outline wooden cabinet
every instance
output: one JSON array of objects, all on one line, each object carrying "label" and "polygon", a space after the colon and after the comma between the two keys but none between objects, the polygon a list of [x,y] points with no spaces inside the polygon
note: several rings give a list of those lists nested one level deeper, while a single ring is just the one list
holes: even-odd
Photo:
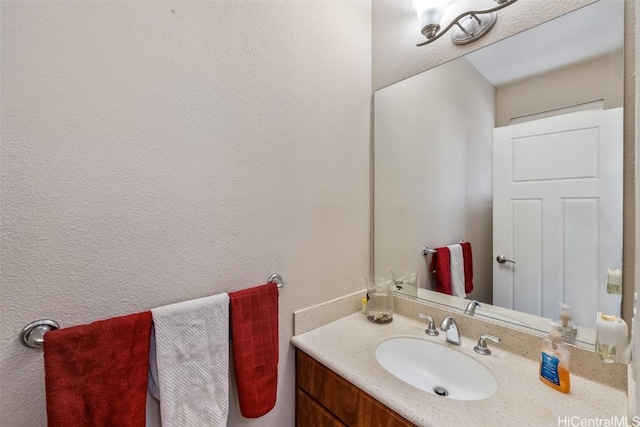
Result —
[{"label": "wooden cabinet", "polygon": [[300,350],[296,350],[296,427],[330,427],[337,426],[360,427],[409,427],[413,425],[391,410]]},{"label": "wooden cabinet", "polygon": [[297,388],[296,393],[296,426],[319,427],[345,427],[345,425],[341,422],[300,388]]}]

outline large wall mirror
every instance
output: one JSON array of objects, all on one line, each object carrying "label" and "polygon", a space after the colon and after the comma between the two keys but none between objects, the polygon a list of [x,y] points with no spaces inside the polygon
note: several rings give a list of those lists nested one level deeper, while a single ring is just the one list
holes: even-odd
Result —
[{"label": "large wall mirror", "polygon": [[[611,283],[618,281],[616,270],[622,268],[623,78],[624,1],[620,0],[601,0],[563,16],[377,91],[374,96],[374,273],[388,277],[393,269],[409,269],[419,273],[418,286],[399,291],[462,310],[472,298],[482,303],[475,313],[528,329],[546,332],[549,320],[558,318],[560,302],[569,304],[579,328],[578,342],[593,344],[596,313],[620,314],[621,294]],[[464,298],[435,291],[430,256],[423,253],[423,247],[442,247],[462,241],[472,243],[474,289]],[[496,261],[499,255],[516,263]]]}]

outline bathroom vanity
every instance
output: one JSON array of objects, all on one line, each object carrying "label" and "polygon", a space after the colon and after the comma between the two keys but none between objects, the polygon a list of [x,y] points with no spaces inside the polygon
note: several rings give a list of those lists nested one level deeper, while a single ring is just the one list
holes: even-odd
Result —
[{"label": "bathroom vanity", "polygon": [[[296,348],[297,373],[296,410],[297,425],[348,426],[436,426],[441,427],[466,425],[481,426],[511,425],[526,426],[557,426],[560,420],[576,417],[587,419],[624,417],[628,414],[626,385],[626,379],[612,383],[573,374],[570,394],[559,393],[538,380],[538,362],[532,358],[504,350],[512,347],[514,336],[504,336],[500,345],[490,345],[492,354],[485,356],[473,353],[478,338],[465,335],[466,324],[470,321],[480,326],[482,333],[500,333],[496,325],[473,319],[461,319],[462,344],[458,346],[447,344],[443,335],[431,337],[424,333],[426,324],[416,318],[395,314],[393,322],[386,325],[379,325],[368,322],[362,313],[354,313],[292,337],[292,343]],[[383,368],[375,357],[376,349],[380,343],[396,337],[407,337],[434,342],[475,360],[490,371],[498,384],[497,391],[490,397],[478,400],[456,400],[419,389],[401,380]],[[610,365],[600,364],[581,372],[611,369]],[[584,364],[584,359],[577,358],[576,365]],[[625,366],[617,366],[616,371],[625,370]],[[425,307],[426,312],[441,316]]]},{"label": "bathroom vanity", "polygon": [[406,427],[415,425],[409,422],[302,351],[296,349],[296,423],[297,427],[314,426],[343,426],[374,427],[378,426],[397,427]]}]

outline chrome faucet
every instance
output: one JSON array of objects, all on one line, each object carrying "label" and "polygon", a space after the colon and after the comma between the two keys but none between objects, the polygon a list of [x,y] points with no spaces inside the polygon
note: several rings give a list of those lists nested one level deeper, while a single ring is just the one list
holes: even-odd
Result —
[{"label": "chrome faucet", "polygon": [[460,345],[461,343],[460,337],[459,330],[457,323],[453,317],[449,315],[445,317],[442,321],[440,325],[440,329],[446,333],[446,341],[452,344],[456,345]]},{"label": "chrome faucet", "polygon": [[500,343],[500,338],[492,335],[482,334],[477,344],[474,348],[475,352],[482,355],[491,355],[491,350],[487,347],[486,340],[488,339],[496,343]]},{"label": "chrome faucet", "polygon": [[418,316],[419,318],[426,319],[428,322],[428,326],[426,330],[425,331],[426,334],[432,336],[436,336],[440,333],[436,330],[434,321],[432,317],[428,315],[419,312]]},{"label": "chrome faucet", "polygon": [[481,306],[481,304],[476,300],[471,300],[467,305],[465,310],[464,313],[465,315],[474,316],[476,308]]}]

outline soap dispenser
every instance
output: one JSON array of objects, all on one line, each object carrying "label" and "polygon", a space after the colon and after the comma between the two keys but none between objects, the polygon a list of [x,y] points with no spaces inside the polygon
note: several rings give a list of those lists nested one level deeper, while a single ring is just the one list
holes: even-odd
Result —
[{"label": "soap dispenser", "polygon": [[629,363],[630,353],[628,338],[628,328],[624,320],[615,315],[607,315],[597,312],[596,328],[595,351],[598,357],[606,363],[620,362],[621,363]]},{"label": "soap dispenser", "polygon": [[571,307],[566,304],[560,303],[560,309],[559,320],[555,320],[552,324],[554,328],[560,332],[562,340],[570,343],[574,342],[577,336],[578,332],[578,328],[575,323],[572,319],[571,311]]},{"label": "soap dispenser", "polygon": [[548,339],[543,340],[541,346],[541,356],[539,373],[539,377],[542,382],[554,389],[564,393],[570,393],[570,384],[569,365],[570,353],[566,345],[562,343],[562,338],[560,332],[553,328],[548,335]]}]

